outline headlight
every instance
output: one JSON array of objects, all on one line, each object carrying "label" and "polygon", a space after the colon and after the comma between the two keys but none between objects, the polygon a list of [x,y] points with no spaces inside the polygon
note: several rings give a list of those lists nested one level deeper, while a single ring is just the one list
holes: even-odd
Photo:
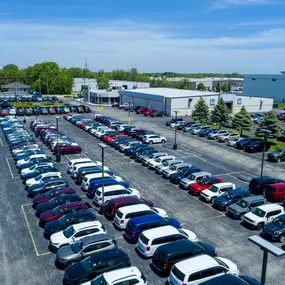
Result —
[{"label": "headlight", "polygon": [[274,234],[275,235],[279,235],[281,233],[279,231],[275,231]]}]

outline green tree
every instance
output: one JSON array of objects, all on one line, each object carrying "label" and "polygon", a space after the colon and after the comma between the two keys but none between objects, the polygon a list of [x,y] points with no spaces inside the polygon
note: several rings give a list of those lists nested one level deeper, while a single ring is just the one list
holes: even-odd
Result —
[{"label": "green tree", "polygon": [[219,81],[218,81],[215,88],[216,92],[221,92],[221,86]]},{"label": "green tree", "polygon": [[197,89],[200,90],[204,90],[205,86],[203,82],[201,82],[197,85]]},{"label": "green tree", "polygon": [[18,72],[19,70],[18,66],[14,64],[9,64],[4,66],[3,67],[4,72],[5,71],[10,70]]},{"label": "green tree", "polygon": [[96,77],[97,83],[99,89],[105,89],[109,88],[110,84],[109,86],[109,80],[104,71],[105,70],[101,70],[97,73]]},{"label": "green tree", "polygon": [[279,137],[281,134],[281,128],[280,123],[274,111],[270,111],[264,116],[264,120],[262,121],[261,122],[257,129],[255,134],[258,136],[263,136],[263,132],[260,130],[263,129],[269,130],[273,133],[270,134],[271,137]]},{"label": "green tree", "polygon": [[240,135],[242,136],[243,131],[251,131],[253,127],[253,123],[251,117],[244,106],[243,105],[239,112],[234,115],[232,123],[234,128],[235,128],[240,131]]},{"label": "green tree", "polygon": [[203,97],[200,97],[199,99],[194,106],[191,117],[195,120],[199,121],[200,122],[204,122],[208,120],[210,116],[209,106],[208,105]]},{"label": "green tree", "polygon": [[226,82],[225,82],[222,87],[222,91],[225,93],[229,92],[228,91],[228,87]]},{"label": "green tree", "polygon": [[227,87],[227,92],[231,92],[231,84],[232,83],[228,82]]},{"label": "green tree", "polygon": [[226,104],[224,102],[222,98],[220,98],[215,106],[213,111],[212,112],[212,120],[213,122],[218,124],[219,126],[219,128],[220,130],[223,123],[227,123],[230,119],[230,111]]}]

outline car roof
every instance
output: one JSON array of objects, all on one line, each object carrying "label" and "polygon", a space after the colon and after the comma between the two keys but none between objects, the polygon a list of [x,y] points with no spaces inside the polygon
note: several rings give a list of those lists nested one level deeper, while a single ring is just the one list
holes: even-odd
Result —
[{"label": "car roof", "polygon": [[160,158],[163,160],[167,160],[175,158],[175,156],[171,156],[165,155],[167,156],[161,156]]},{"label": "car roof", "polygon": [[196,172],[191,174],[191,175],[198,176],[211,175],[209,174],[211,173],[202,171],[200,172]]},{"label": "car roof", "polygon": [[134,196],[126,196],[124,197],[120,197],[112,199],[109,200],[108,203],[112,203],[112,205],[118,204],[119,205],[123,203],[130,202],[136,202],[141,200],[138,197]]},{"label": "car roof", "polygon": [[[117,185],[113,185],[105,186],[104,188],[104,192],[106,192],[116,190],[121,190],[126,189],[123,185],[119,185],[119,184]],[[103,187],[99,187],[98,189],[99,191],[102,190]]]},{"label": "car roof", "polygon": [[[89,179],[96,178],[101,178],[102,176],[102,172],[98,173],[89,174],[85,175],[85,178],[89,180]],[[111,175],[105,172],[104,173],[104,177],[111,177]]]},{"label": "car roof", "polygon": [[201,247],[196,243],[186,239],[184,240],[179,240],[166,244],[163,245],[158,248],[158,251],[160,251],[166,254],[170,254],[174,252],[185,252],[185,250],[192,250]]},{"label": "car roof", "polygon": [[282,209],[282,210],[284,209],[283,206],[282,206],[278,204],[264,204],[266,205],[262,205],[258,207],[260,209],[266,211],[274,210],[278,209]]},{"label": "car roof", "polygon": [[81,163],[83,164],[77,164],[73,166],[76,166],[77,170],[78,169],[82,167],[94,166],[98,166],[97,165],[96,163],[91,161],[92,162]]},{"label": "car roof", "polygon": [[96,235],[92,235],[87,237],[82,238],[81,241],[83,244],[85,246],[91,243],[103,241],[110,240],[114,239],[112,237],[112,236],[105,234],[100,234]]},{"label": "car roof", "polygon": [[120,212],[124,214],[132,212],[138,212],[146,210],[148,210],[151,208],[145,204],[135,204],[137,205],[132,205],[121,207],[119,208]]},{"label": "car roof", "polygon": [[[73,225],[74,230],[77,231],[81,229],[89,228],[98,227],[102,226],[101,222],[96,220],[97,221],[91,221],[83,222],[76,224]],[[78,203],[73,203],[76,204]],[[80,204],[79,202],[78,204]]]},{"label": "car roof", "polygon": [[128,256],[122,249],[118,248],[113,248],[115,249],[100,251],[102,252],[95,253],[90,256],[90,259],[91,257],[93,261],[103,261],[109,259],[115,258],[119,256],[124,258],[128,257],[129,258]]},{"label": "car roof", "polygon": [[129,277],[141,277],[141,273],[137,267],[133,266],[129,267],[116,270],[113,270],[109,272],[103,273],[104,278],[108,284],[113,284],[113,282],[116,282],[124,280]]},{"label": "car roof", "polygon": [[91,161],[91,159],[87,158],[78,158],[80,159],[76,159],[70,160],[69,164],[72,164],[80,162],[84,162]]},{"label": "car roof", "polygon": [[211,279],[204,282],[200,283],[200,285],[237,285],[243,285],[248,284],[250,283],[246,283],[243,281],[245,280],[240,277],[235,276],[231,274],[224,274],[224,275],[214,278]]},{"label": "car roof", "polygon": [[235,185],[234,183],[230,182],[221,182],[223,183],[219,183],[213,184],[213,186],[220,187],[226,186],[230,186]]},{"label": "car roof", "polygon": [[245,192],[249,192],[250,193],[248,189],[244,189],[238,188],[236,189],[228,190],[227,192],[232,195],[239,195],[241,193]]},{"label": "car roof", "polygon": [[143,234],[146,237],[150,239],[154,239],[154,238],[166,236],[176,234],[180,233],[179,232],[177,229],[172,226],[168,225],[169,226],[164,226],[147,230],[143,231],[142,235]]},{"label": "car roof", "polygon": [[212,257],[208,255],[199,255],[201,256],[196,256],[179,262],[175,264],[175,267],[184,273],[190,273],[195,272],[211,267],[217,266],[218,264],[218,262]]},{"label": "car roof", "polygon": [[132,223],[135,224],[141,224],[146,223],[159,221],[164,220],[164,218],[157,214],[149,214],[151,215],[147,215],[131,218]]}]

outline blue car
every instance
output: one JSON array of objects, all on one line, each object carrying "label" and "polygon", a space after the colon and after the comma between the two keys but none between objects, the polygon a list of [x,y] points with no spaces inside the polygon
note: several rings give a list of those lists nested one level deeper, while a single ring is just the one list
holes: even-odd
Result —
[{"label": "blue car", "polygon": [[149,215],[141,216],[133,218],[130,219],[126,227],[125,231],[125,235],[126,239],[132,243],[136,243],[141,233],[145,230],[162,226],[170,225],[176,228],[180,228],[181,226],[179,221],[175,219],[171,218],[164,218],[157,214],[151,214]]},{"label": "blue car", "polygon": [[214,208],[218,209],[219,210],[226,210],[228,206],[232,204],[245,197],[248,197],[252,195],[248,189],[236,189],[234,190],[230,190],[226,192],[221,196],[217,197],[214,201],[214,205],[213,203]]},{"label": "blue car", "polygon": [[170,175],[170,181],[175,184],[179,184],[180,180],[187,177],[189,175],[196,172],[201,172],[201,169],[193,167],[187,167],[183,168],[176,173]]},{"label": "blue car", "polygon": [[37,167],[36,170],[33,171],[20,176],[25,181],[29,179],[34,178],[43,173],[54,172],[58,172],[58,171],[54,166],[46,165],[42,165],[44,166]]},{"label": "blue car", "polygon": [[148,146],[145,144],[141,144],[137,143],[139,144],[135,144],[131,146],[131,148],[125,150],[124,154],[128,156],[130,156],[131,153],[136,151],[142,147],[144,146]]},{"label": "blue car", "polygon": [[211,279],[207,281],[200,283],[200,285],[243,285],[260,285],[260,282],[248,276],[235,276],[231,274],[224,274],[224,275],[214,278]]},{"label": "blue car", "polygon": [[[102,177],[91,183],[90,184],[87,191],[87,197],[93,199],[96,191],[98,188],[102,187]],[[104,179],[104,186],[119,185],[121,185],[125,187],[125,188],[129,188],[130,186],[131,185],[127,182],[119,182],[113,178],[112,177],[108,177]]]},{"label": "blue car", "polygon": [[14,160],[15,158],[15,161],[21,160],[31,156],[31,155],[40,154],[44,154],[44,153],[43,149],[37,149],[35,150],[30,150],[26,152],[16,155],[15,154]]},{"label": "blue car", "polygon": [[177,118],[172,118],[172,119],[166,122],[166,126],[170,126],[171,124],[176,122],[183,121],[183,118],[179,117],[176,119]]}]

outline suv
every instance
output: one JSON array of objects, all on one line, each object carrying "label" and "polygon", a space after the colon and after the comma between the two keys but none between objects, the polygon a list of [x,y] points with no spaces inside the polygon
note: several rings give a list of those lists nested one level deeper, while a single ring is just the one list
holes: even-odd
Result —
[{"label": "suv", "polygon": [[267,200],[262,196],[251,196],[240,199],[238,202],[237,202],[229,206],[227,210],[227,215],[235,218],[239,219],[245,214],[251,211],[252,210],[256,207],[266,204]]},{"label": "suv", "polygon": [[267,204],[262,206],[256,207],[253,211],[248,213],[244,215],[243,220],[244,224],[248,225],[250,227],[257,228],[258,230],[262,230],[266,224],[270,223],[271,222],[277,217],[284,214],[284,208],[281,206],[277,204]]},{"label": "suv", "polygon": [[170,175],[170,181],[175,184],[179,184],[180,180],[188,176],[192,173],[199,172],[201,172],[201,169],[194,167],[184,167],[180,169],[179,169],[177,173],[174,173]]},{"label": "suv", "polygon": [[161,164],[156,166],[155,168],[155,172],[158,174],[162,174],[162,172],[166,169],[167,169],[172,165],[183,163],[183,160],[173,159],[171,160],[167,160],[165,161]]},{"label": "suv", "polygon": [[150,144],[157,143],[162,143],[162,144],[166,142],[166,138],[162,136],[153,134],[149,135],[144,135],[143,142]]},{"label": "suv", "polygon": [[265,151],[269,151],[268,150],[270,147],[270,143],[262,141],[263,140],[258,140],[246,145],[245,147],[245,151],[248,152],[252,153],[262,151],[265,149]]},{"label": "suv", "polygon": [[241,136],[237,133],[226,133],[224,134],[218,135],[218,139],[220,142],[224,142],[226,143],[230,140],[236,139],[240,137]]},{"label": "suv", "polygon": [[265,196],[268,200],[278,202],[285,202],[285,182],[282,182],[278,183],[270,185],[266,188],[265,189]]},{"label": "suv", "polygon": [[169,126],[173,123],[177,122],[184,121],[183,118],[179,117],[177,118],[173,118],[166,122],[166,126]]},{"label": "suv", "polygon": [[213,131],[207,134],[207,138],[210,139],[218,139],[218,136],[224,135],[228,134],[228,131],[226,130],[213,130]]},{"label": "suv", "polygon": [[285,214],[283,214],[274,219],[272,222],[264,226],[263,231],[261,234],[263,237],[269,237],[271,240],[276,241],[283,243],[285,242]]},{"label": "suv", "polygon": [[168,178],[169,179],[171,175],[176,173],[180,170],[182,170],[186,168],[190,168],[192,165],[188,163],[179,163],[181,164],[176,164],[172,165],[168,168],[164,170],[163,169],[162,175],[164,178]]},{"label": "suv", "polygon": [[197,183],[194,183],[189,186],[189,193],[190,193],[195,196],[196,196],[200,195],[201,191],[208,189],[211,185],[218,183],[222,183],[223,181],[224,180],[220,177],[206,177],[197,181]]},{"label": "suv", "polygon": [[278,148],[276,149],[272,152],[269,153],[267,157],[268,157],[268,160],[272,162],[276,162],[281,163],[279,162],[285,161],[285,148]]},{"label": "suv", "polygon": [[80,262],[71,265],[65,270],[64,279],[64,284],[69,285],[81,284],[85,281],[88,281],[96,277],[105,272],[127,267],[131,265],[131,261],[129,257],[123,250],[119,249],[112,249],[96,253],[92,255]]},{"label": "suv", "polygon": [[142,161],[142,165],[146,165],[145,166],[149,164],[151,162],[155,160],[155,158],[159,157],[159,158],[164,156],[168,156],[168,153],[166,152],[155,152],[157,153],[152,153],[142,158],[141,163]]},{"label": "suv", "polygon": [[190,185],[193,183],[198,183],[196,182],[203,178],[210,177],[211,175],[211,173],[207,172],[196,172],[191,174],[185,178],[181,179],[179,183],[183,190],[184,189],[189,189]]},{"label": "suv", "polygon": [[261,177],[257,177],[252,179],[249,183],[249,189],[251,193],[255,194],[260,195],[264,194],[265,190],[269,185],[279,183],[284,181],[278,178],[276,178],[269,176],[265,176]]}]

